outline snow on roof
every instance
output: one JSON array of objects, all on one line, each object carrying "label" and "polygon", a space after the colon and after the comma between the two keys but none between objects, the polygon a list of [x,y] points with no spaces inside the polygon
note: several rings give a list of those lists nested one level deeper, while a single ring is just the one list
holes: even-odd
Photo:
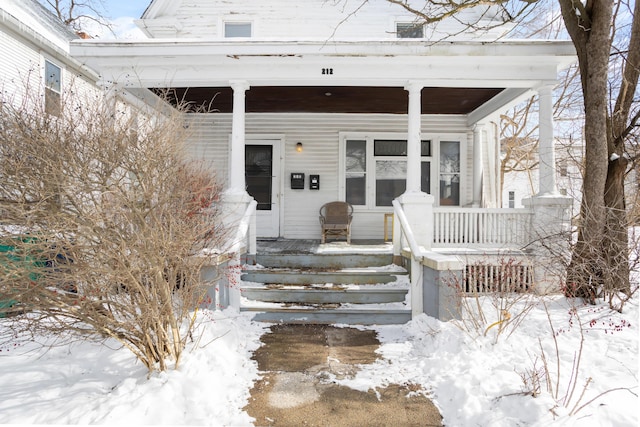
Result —
[{"label": "snow on roof", "polygon": [[47,42],[68,53],[69,51],[69,41],[79,37],[70,30],[51,12],[35,0],[3,0],[0,6],[0,10],[11,16],[27,29],[42,37],[43,42]]}]

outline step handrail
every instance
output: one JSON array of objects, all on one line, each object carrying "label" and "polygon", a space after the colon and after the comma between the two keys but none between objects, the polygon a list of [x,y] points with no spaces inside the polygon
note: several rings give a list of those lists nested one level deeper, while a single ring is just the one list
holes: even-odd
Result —
[{"label": "step handrail", "polygon": [[394,209],[394,213],[398,219],[401,227],[401,234],[398,238],[401,245],[402,235],[404,234],[409,244],[410,251],[414,259],[421,262],[424,258],[422,251],[416,240],[408,220],[400,203],[396,198],[392,202]]},{"label": "step handrail", "polygon": [[248,255],[255,255],[257,251],[256,234],[256,215],[257,201],[253,198],[247,205],[247,207],[239,223],[235,241],[238,245],[241,242],[245,242]]}]

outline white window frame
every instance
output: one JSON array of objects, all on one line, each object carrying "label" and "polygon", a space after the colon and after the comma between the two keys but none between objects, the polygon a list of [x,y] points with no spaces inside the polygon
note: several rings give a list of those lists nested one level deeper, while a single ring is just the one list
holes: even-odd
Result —
[{"label": "white window frame", "polygon": [[[42,87],[45,111],[48,112],[46,107],[47,99],[47,89],[58,94],[60,103],[58,107],[58,114],[55,114],[55,116],[60,116],[62,109],[62,96],[64,85],[64,78],[65,68],[57,62],[47,57],[43,56],[41,60],[42,65],[41,69],[42,69],[41,81],[43,86]],[[51,64],[51,65],[56,67],[60,70],[59,83],[60,86],[58,90],[52,89],[47,86],[47,63]]]},{"label": "white window frame", "polygon": [[[389,211],[390,207],[386,206],[376,206],[376,183],[375,160],[373,145],[375,140],[386,139],[407,140],[407,133],[389,133],[339,132],[339,182],[338,195],[340,200],[346,200],[346,141],[351,140],[363,140],[367,142],[366,159],[366,205],[354,205],[354,211]],[[431,156],[424,156],[423,160],[429,160],[431,164],[430,173],[431,193],[434,197],[436,206],[440,206],[440,185],[439,181],[440,165],[440,141],[459,141],[460,145],[460,207],[466,203],[467,171],[467,135],[463,133],[422,133],[421,140],[431,140]],[[404,157],[393,157],[387,159],[398,160]],[[386,159],[384,156],[377,159]]]}]

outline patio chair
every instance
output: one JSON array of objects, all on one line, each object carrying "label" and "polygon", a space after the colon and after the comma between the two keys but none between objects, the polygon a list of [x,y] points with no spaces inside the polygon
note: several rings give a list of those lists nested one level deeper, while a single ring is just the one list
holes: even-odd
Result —
[{"label": "patio chair", "polygon": [[352,205],[346,202],[339,201],[335,201],[324,204],[320,209],[320,218],[322,236],[321,239],[321,243],[325,243],[326,240],[326,236],[338,236],[342,235],[346,236],[347,242],[349,245],[351,240],[350,229],[352,220],[353,210]]}]

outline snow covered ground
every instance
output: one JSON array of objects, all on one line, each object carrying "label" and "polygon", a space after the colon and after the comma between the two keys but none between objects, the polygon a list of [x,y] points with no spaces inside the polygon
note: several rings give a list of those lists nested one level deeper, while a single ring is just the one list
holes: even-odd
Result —
[{"label": "snow covered ground", "polygon": [[[638,297],[627,304],[623,314],[607,310],[605,306],[584,306],[561,297],[540,300],[520,300],[510,310],[514,320],[519,309],[529,309],[528,314],[516,328],[495,326],[485,330],[496,318],[489,318],[476,329],[451,322],[441,322],[423,315],[404,325],[375,327],[382,342],[379,361],[363,367],[354,379],[340,380],[343,384],[362,390],[398,383],[422,384],[441,411],[448,427],[485,426],[638,426]],[[11,344],[0,347],[0,422],[7,424],[96,424],[250,426],[253,420],[242,410],[248,400],[253,381],[259,377],[256,363],[250,359],[268,325],[252,323],[247,317],[228,309],[221,312],[200,311],[200,328],[179,370],[148,376],[145,368],[127,351],[110,342],[105,345],[83,342],[42,349],[43,339],[16,338]],[[542,348],[548,369],[554,395],[548,392],[543,367]],[[497,313],[493,308],[496,299],[486,298],[483,302],[486,312]],[[536,387],[536,377],[540,380],[537,398],[528,393]],[[0,319],[0,332],[6,332],[5,322]],[[555,333],[550,330],[550,317]]]}]

